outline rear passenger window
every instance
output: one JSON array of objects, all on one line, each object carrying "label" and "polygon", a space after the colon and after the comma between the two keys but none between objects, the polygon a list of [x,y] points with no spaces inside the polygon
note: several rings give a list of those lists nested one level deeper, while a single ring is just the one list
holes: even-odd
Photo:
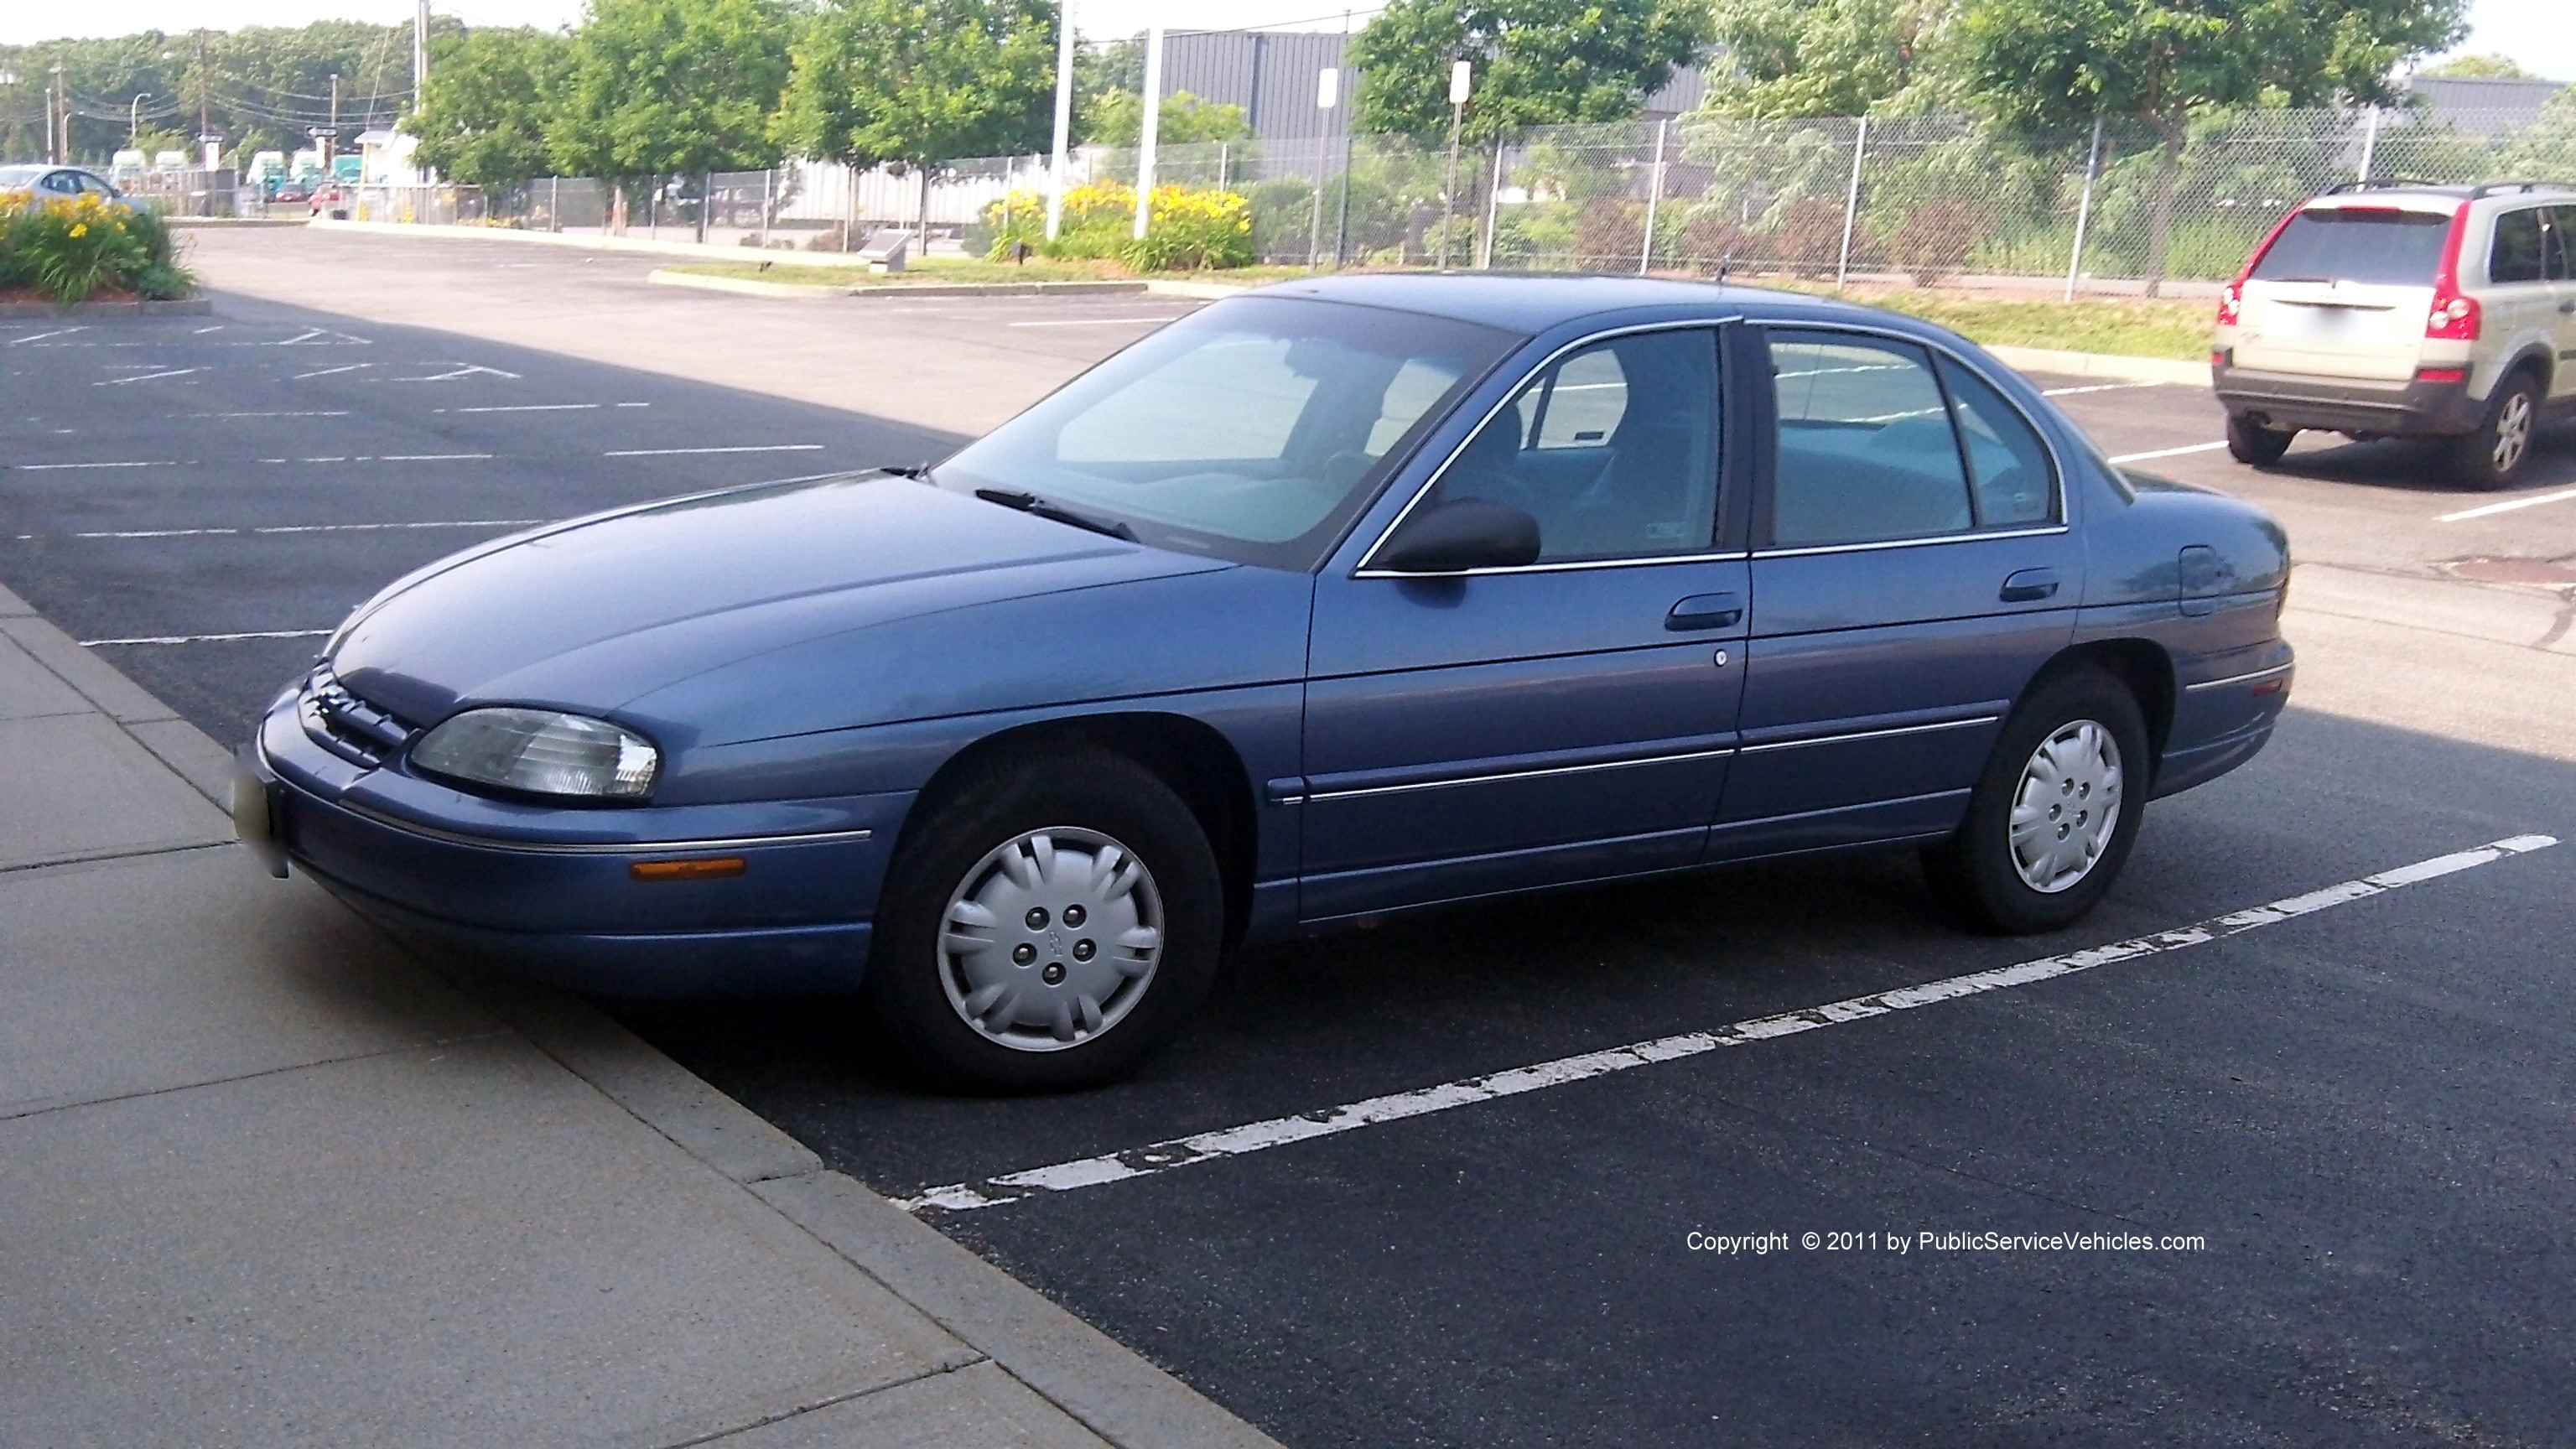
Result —
[{"label": "rear passenger window", "polygon": [[1937,363],[1951,398],[1970,471],[1978,524],[1983,527],[2039,524],[2054,521],[2056,489],[2048,453],[2030,423],[1989,384],[1945,357]]},{"label": "rear passenger window", "polygon": [[2489,284],[2501,284],[2543,281],[2546,275],[2541,209],[2525,209],[2501,214],[2497,217],[2488,263]]},{"label": "rear passenger window", "polygon": [[1975,526],[1968,484],[1943,395],[1925,353],[1907,343],[1836,334],[1779,331],[1768,334],[1778,418],[1769,542],[1784,547],[1877,542],[1964,532]]},{"label": "rear passenger window", "polygon": [[2576,280],[2576,206],[2560,206],[2549,210],[2547,222],[2547,261],[2549,278],[2555,281]]}]

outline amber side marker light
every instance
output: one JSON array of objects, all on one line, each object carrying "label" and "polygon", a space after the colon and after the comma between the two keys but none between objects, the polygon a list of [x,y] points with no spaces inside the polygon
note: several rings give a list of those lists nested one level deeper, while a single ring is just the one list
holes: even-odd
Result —
[{"label": "amber side marker light", "polygon": [[639,881],[669,881],[720,878],[740,875],[747,869],[747,861],[741,857],[712,857],[697,859],[635,862],[630,865],[630,876]]}]

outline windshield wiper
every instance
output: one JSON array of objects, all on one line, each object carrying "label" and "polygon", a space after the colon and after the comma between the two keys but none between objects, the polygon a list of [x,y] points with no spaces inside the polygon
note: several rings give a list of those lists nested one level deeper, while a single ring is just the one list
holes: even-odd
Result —
[{"label": "windshield wiper", "polygon": [[1138,541],[1138,536],[1126,522],[1093,517],[1025,492],[990,488],[974,489],[977,498],[1062,523],[1132,542]]}]

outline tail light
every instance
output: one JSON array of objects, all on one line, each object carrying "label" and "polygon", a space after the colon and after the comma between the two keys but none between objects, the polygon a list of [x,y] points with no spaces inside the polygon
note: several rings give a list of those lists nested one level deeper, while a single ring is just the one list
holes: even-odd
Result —
[{"label": "tail light", "polygon": [[2427,320],[2425,336],[2429,339],[2475,341],[2480,337],[2481,311],[2478,301],[2461,293],[2457,281],[2460,256],[2466,232],[2470,203],[2463,202],[2453,215],[2434,282],[2434,296]]},{"label": "tail light", "polygon": [[2227,284],[2222,291],[2217,308],[2217,324],[2224,326],[2236,325],[2240,322],[2242,305],[2242,279]]},{"label": "tail light", "polygon": [[2425,336],[2430,339],[2475,341],[2480,337],[2481,309],[2476,300],[2451,290],[2446,276],[2443,288],[2437,292],[2428,317]]}]

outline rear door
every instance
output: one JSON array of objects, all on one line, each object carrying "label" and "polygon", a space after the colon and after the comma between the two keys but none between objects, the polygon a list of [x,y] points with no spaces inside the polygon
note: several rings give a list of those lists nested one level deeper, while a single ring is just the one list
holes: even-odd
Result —
[{"label": "rear door", "polygon": [[2243,287],[2235,363],[2242,368],[2365,381],[2406,382],[2419,364],[2437,274],[2453,210],[2397,206],[2374,198],[2371,205],[2314,204],[2294,215],[2257,261]]},{"label": "rear door", "polygon": [[1769,426],[1768,487],[1756,492],[1750,635],[1739,753],[1731,769],[1709,857],[1722,859],[1942,833],[1955,825],[2010,706],[2040,666],[2068,642],[2083,583],[2083,548],[2068,529],[2053,457],[2029,422],[1981,376],[1911,340],[1865,332],[1780,328],[1766,332],[1776,418]]},{"label": "rear door", "polygon": [[2556,359],[2551,394],[2554,399],[2576,398],[2576,205],[2560,205],[2549,209],[2547,219],[2548,237],[2546,253],[2554,304],[2552,313]]},{"label": "rear door", "polygon": [[2562,284],[2552,279],[2554,244],[2551,207],[2523,205],[2496,213],[2484,262],[2486,281],[2478,294],[2482,313],[2482,355],[2503,363],[2536,340],[2556,351],[2561,316],[2557,310]]}]

